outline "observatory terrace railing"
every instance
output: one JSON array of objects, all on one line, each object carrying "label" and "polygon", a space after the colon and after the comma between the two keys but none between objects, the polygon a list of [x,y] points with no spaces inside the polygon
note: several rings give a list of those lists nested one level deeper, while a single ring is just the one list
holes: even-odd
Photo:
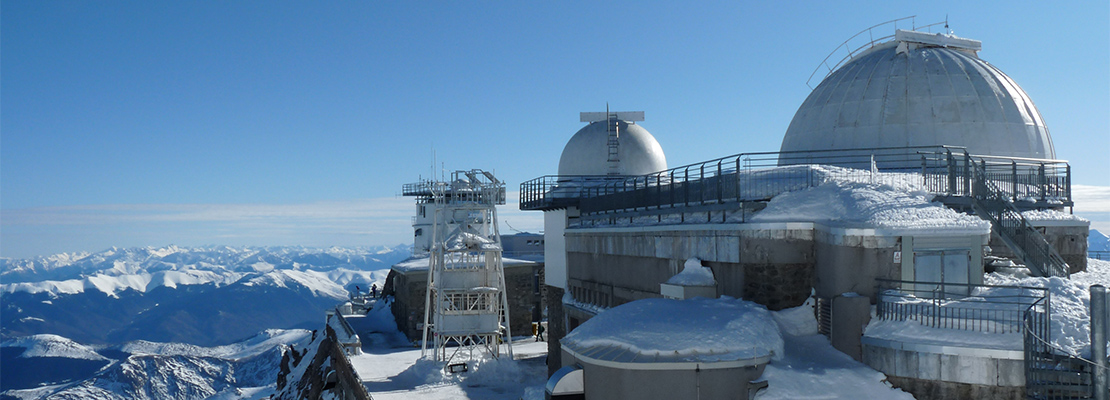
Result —
[{"label": "observatory terrace railing", "polygon": [[[977,213],[990,221],[995,232],[1035,275],[1046,276],[1069,277],[1069,267],[1053,246],[1039,231],[1032,226],[1015,206],[1015,201],[1018,197],[1018,187],[1031,186],[1049,186],[1043,183],[1043,177],[1034,185],[1017,182],[1019,168],[1015,160],[1011,162],[1014,180],[1010,183],[1013,190],[1008,193],[999,188],[1000,181],[992,179],[990,165],[985,157],[978,160],[969,160],[972,181],[971,194],[972,204]],[[1042,163],[1034,174],[1044,174],[1045,167]]]},{"label": "observatory terrace railing", "polygon": [[765,201],[781,193],[809,188],[831,180],[844,180],[880,184],[902,185],[907,183],[920,186],[934,195],[948,199],[965,199],[971,198],[975,179],[991,180],[1000,195],[1027,207],[1071,206],[1070,168],[1066,161],[1005,158],[968,155],[963,148],[946,146],[925,146],[811,151],[743,153],[638,176],[617,176],[605,175],[585,176],[547,175],[520,184],[520,210],[545,210],[574,207],[587,214],[682,207],[749,201]]},{"label": "observatory terrace railing", "polygon": [[[1025,332],[1027,316],[1032,315],[1038,329],[1046,327],[1050,311],[1050,294],[1047,289],[1032,287],[963,284],[957,283],[904,281],[878,279],[876,318],[886,321],[912,321],[927,327],[1000,334]],[[1048,335],[1047,330],[1036,334]]]}]

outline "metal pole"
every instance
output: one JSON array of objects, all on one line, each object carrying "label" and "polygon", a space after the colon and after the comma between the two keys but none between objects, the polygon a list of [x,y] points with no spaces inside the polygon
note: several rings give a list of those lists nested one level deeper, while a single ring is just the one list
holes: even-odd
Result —
[{"label": "metal pole", "polygon": [[1092,396],[1096,400],[1110,400],[1110,375],[1108,375],[1108,364],[1106,348],[1107,338],[1107,292],[1105,287],[1101,285],[1092,285],[1090,289],[1090,314],[1092,357],[1096,367],[1093,376]]}]

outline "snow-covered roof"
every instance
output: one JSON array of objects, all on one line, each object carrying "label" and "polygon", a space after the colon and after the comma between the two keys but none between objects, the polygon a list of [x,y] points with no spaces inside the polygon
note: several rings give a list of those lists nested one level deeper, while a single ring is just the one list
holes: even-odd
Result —
[{"label": "snow-covered roof", "polygon": [[1063,225],[1067,226],[1078,225],[1089,225],[1090,221],[1076,215],[1059,211],[1047,210],[1031,210],[1021,212],[1024,218],[1037,226],[1048,226]]},{"label": "snow-covered roof", "polygon": [[630,369],[684,369],[686,363],[692,369],[694,364],[701,364],[701,368],[713,368],[712,364],[723,366],[736,366],[760,364],[783,355],[783,339],[773,318],[766,308],[755,303],[727,297],[716,299],[697,298],[686,300],[658,299],[643,299],[612,308],[588,320],[561,340],[562,347],[576,356],[597,362],[617,364]]},{"label": "snow-covered roof", "polygon": [[781,194],[772,198],[767,207],[750,218],[750,222],[796,222],[807,221],[838,228],[867,228],[879,230],[891,235],[913,234],[918,235],[989,234],[990,224],[982,219],[955,211],[938,202],[930,202],[933,196],[924,191],[909,184],[896,186],[884,184],[875,184],[838,180],[831,180],[815,187]]}]

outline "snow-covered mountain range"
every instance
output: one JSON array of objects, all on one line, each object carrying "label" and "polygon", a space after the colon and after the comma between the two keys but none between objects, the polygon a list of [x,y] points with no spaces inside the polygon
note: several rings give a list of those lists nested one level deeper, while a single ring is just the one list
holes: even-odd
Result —
[{"label": "snow-covered mountain range", "polygon": [[1088,251],[1093,251],[1110,252],[1110,237],[1103,233],[1095,229],[1090,229],[1088,237]]},{"label": "snow-covered mountain range", "polygon": [[0,337],[8,339],[39,334],[55,334],[84,344],[118,344],[136,340],[183,343],[210,346],[232,343],[266,329],[316,328],[323,317],[322,311],[335,305],[357,286],[363,290],[375,283],[380,287],[387,276],[389,266],[411,255],[411,246],[401,245],[393,247],[316,249],[299,247],[224,247],[183,248],[179,247],[111,249],[96,253],[61,254],[30,259],[0,259]]},{"label": "snow-covered mountain range", "polygon": [[4,341],[0,347],[4,372],[0,381],[0,397],[22,399],[55,398],[108,399],[191,399],[256,397],[273,391],[283,355],[291,345],[302,347],[311,340],[312,332],[305,330],[266,330],[244,341],[230,345],[211,347],[141,341],[109,346],[86,346],[57,335],[36,335]]},{"label": "snow-covered mountain range", "polygon": [[0,259],[0,353],[3,370],[0,398],[10,398],[185,399],[253,397],[272,389],[286,344],[306,342],[311,329],[318,329],[324,319],[324,311],[345,299],[357,287],[364,291],[372,284],[383,285],[390,266],[411,256],[411,244],[392,247],[319,249],[295,247],[114,248],[95,253],[60,254],[30,259]]}]

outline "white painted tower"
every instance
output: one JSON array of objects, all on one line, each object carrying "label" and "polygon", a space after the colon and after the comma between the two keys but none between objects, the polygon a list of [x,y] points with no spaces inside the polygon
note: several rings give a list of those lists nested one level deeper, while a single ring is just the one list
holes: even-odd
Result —
[{"label": "white painted tower", "polygon": [[[453,171],[450,182],[428,181],[405,185],[404,195],[418,197],[418,214],[432,223],[423,225],[421,234],[428,236],[429,269],[423,333],[425,339],[431,338],[434,360],[446,362],[447,366],[480,357],[500,357],[503,343],[511,360],[512,352],[506,289],[502,259],[502,249],[497,223],[495,206],[505,204],[505,186],[490,173],[481,170]],[[426,356],[429,349],[428,340],[424,340],[421,353]]]}]

